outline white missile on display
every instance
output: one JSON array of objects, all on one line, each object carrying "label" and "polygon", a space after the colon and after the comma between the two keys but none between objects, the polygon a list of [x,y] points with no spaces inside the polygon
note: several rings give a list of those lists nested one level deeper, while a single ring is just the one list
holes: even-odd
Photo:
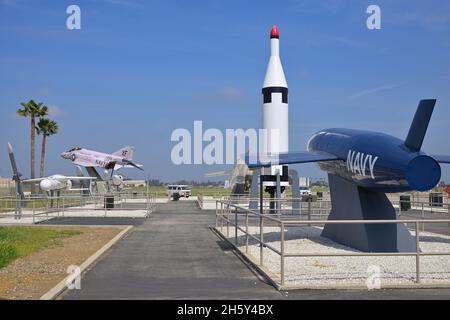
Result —
[{"label": "white missile on display", "polygon": [[72,181],[82,181],[87,180],[89,181],[96,180],[96,178],[90,177],[68,176],[60,175],[58,174],[50,176],[41,178],[24,180],[21,182],[30,183],[39,183],[40,188],[42,191],[49,192],[65,190],[70,191],[81,191],[86,190],[82,188],[78,189],[72,189]]},{"label": "white missile on display", "polygon": [[[262,108],[262,128],[267,135],[266,145],[263,142],[261,154],[275,154],[289,152],[289,125],[288,102],[288,87],[281,62],[280,57],[279,41],[280,34],[277,27],[273,25],[270,35],[271,52],[262,90],[263,101]],[[278,174],[283,175],[282,166],[271,166],[273,167],[263,169],[263,175],[273,175]],[[265,182],[264,184],[268,186],[274,183]],[[281,185],[287,185],[285,182]]]},{"label": "white missile on display", "polygon": [[27,183],[39,183],[40,189],[43,191],[50,193],[57,191],[67,190],[68,191],[81,191],[86,189],[72,189],[72,181],[91,181],[97,179],[92,177],[74,176],[54,175],[46,177],[38,178],[34,179],[22,180],[21,177],[22,176],[18,170],[17,164],[16,162],[12,145],[8,142],[8,151],[13,172],[13,178],[17,185],[18,189],[17,193],[24,199],[22,188],[22,182]]}]

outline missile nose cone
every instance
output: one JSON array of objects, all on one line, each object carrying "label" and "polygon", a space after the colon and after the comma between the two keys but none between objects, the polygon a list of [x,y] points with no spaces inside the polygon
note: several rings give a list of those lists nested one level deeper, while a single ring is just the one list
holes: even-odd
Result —
[{"label": "missile nose cone", "polygon": [[410,186],[416,190],[421,191],[427,191],[435,187],[439,183],[441,176],[441,168],[439,164],[432,158],[428,156],[420,155],[415,158],[408,164],[406,172],[406,178]]},{"label": "missile nose cone", "polygon": [[11,144],[8,142],[8,149],[9,153],[13,153],[13,149]]},{"label": "missile nose cone", "polygon": [[274,25],[271,30],[270,38],[272,38],[270,39],[274,38],[278,39],[279,37],[279,31],[277,27],[277,26]]}]

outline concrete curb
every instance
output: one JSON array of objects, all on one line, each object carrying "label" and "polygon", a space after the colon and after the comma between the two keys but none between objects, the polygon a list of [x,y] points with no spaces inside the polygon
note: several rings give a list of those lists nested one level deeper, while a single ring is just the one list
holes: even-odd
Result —
[{"label": "concrete curb", "polygon": [[[128,226],[101,248],[91,256],[87,260],[81,264],[80,269],[81,275],[95,262],[109,249],[118,241],[126,235],[134,226]],[[60,282],[54,287],[41,297],[40,300],[54,300],[61,294],[66,290],[68,284],[68,280],[73,276],[69,275]]]}]

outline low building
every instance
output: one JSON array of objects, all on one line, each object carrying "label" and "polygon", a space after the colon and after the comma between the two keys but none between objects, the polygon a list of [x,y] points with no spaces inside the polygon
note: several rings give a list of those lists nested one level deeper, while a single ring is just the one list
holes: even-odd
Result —
[{"label": "low building", "polygon": [[124,187],[133,188],[145,187],[146,185],[146,181],[144,180],[126,180],[123,182],[124,186]]}]

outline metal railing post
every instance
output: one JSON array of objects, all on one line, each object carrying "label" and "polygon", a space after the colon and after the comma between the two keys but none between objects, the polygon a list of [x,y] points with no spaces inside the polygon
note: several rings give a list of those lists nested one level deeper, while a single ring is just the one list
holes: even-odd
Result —
[{"label": "metal railing post", "polygon": [[416,237],[416,283],[420,283],[420,241],[419,234],[420,230],[419,225],[419,221],[416,221],[415,225]]},{"label": "metal railing post", "polygon": [[[425,218],[425,211],[424,213],[423,202],[422,205],[422,210],[421,217],[423,221]],[[425,223],[423,223],[422,226],[422,231],[425,231]]]},{"label": "metal railing post", "polygon": [[218,202],[216,199],[216,206],[215,210],[216,216],[215,227],[217,230],[218,226],[218,218],[219,220],[218,215]]},{"label": "metal railing post", "polygon": [[[450,204],[446,204],[448,205],[448,218],[450,221]],[[449,224],[449,236],[450,234],[450,222]]]},{"label": "metal railing post", "polygon": [[280,252],[281,250],[280,260],[281,258],[280,265],[280,270],[281,286],[284,286],[285,280],[285,232],[284,223],[282,222],[280,226],[281,228],[280,233],[281,231],[281,245]]},{"label": "metal railing post", "polygon": [[65,198],[63,195],[62,200],[62,217],[66,216],[65,215]]},{"label": "metal railing post", "polygon": [[249,236],[248,234],[249,230],[249,224],[248,226],[249,219],[249,215],[247,210],[246,213],[246,253],[248,253]]},{"label": "metal railing post", "polygon": [[227,237],[229,237],[229,230],[230,224],[229,215],[231,210],[230,205],[231,204],[228,204],[227,211]]},{"label": "metal railing post", "polygon": [[235,244],[237,247],[238,243],[238,213],[236,208],[235,213]]},{"label": "metal railing post", "polygon": [[221,224],[221,231],[223,234],[224,220],[224,215],[223,217],[224,209],[224,204],[222,201],[221,204],[220,216]]},{"label": "metal railing post", "polygon": [[[310,222],[311,218],[312,208],[312,204],[311,199],[308,199],[308,219]],[[308,223],[308,227],[311,227],[310,223],[309,225]]]},{"label": "metal railing post", "polygon": [[263,246],[264,238],[264,227],[263,216],[260,216],[260,266],[263,266],[263,254],[264,244]]}]

